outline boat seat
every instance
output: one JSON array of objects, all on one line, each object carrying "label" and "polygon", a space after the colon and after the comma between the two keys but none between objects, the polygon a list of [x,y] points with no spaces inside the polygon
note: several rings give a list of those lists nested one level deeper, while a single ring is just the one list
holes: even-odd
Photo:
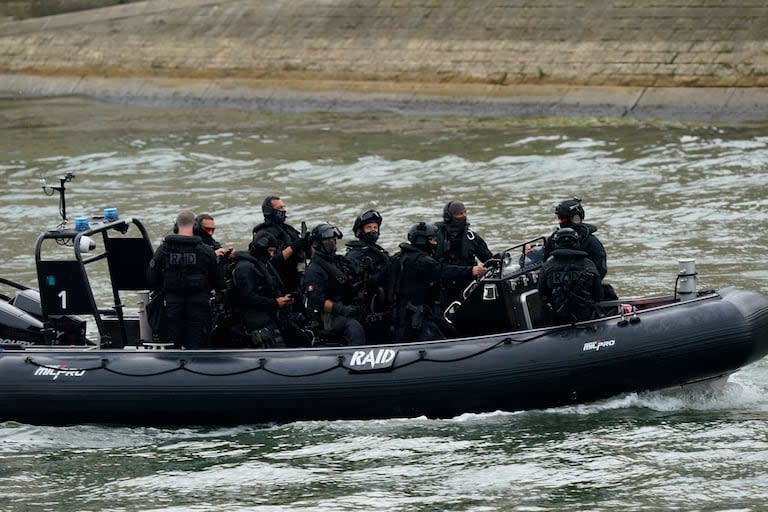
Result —
[{"label": "boat seat", "polygon": [[524,319],[524,325],[529,329],[542,327],[546,326],[546,318],[542,302],[537,289],[532,289],[520,294],[519,298]]}]

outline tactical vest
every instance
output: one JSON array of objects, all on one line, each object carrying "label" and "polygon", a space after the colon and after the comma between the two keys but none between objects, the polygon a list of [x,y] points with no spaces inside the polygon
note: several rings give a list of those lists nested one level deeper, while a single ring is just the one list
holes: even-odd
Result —
[{"label": "tactical vest", "polygon": [[300,238],[300,233],[290,225],[284,224],[279,225],[271,222],[264,222],[254,227],[252,231],[254,235],[263,231],[270,233],[272,235],[278,240],[279,244],[278,250],[282,250],[289,245]]},{"label": "tactical vest", "polygon": [[211,290],[212,286],[208,278],[208,273],[205,259],[198,249],[202,244],[166,242],[166,251],[163,263],[163,288],[167,293],[185,295],[201,292],[207,293]]},{"label": "tactical vest", "polygon": [[561,318],[581,320],[589,318],[594,307],[595,302],[590,293],[592,282],[595,276],[592,272],[588,271],[582,260],[560,261],[559,263],[545,274],[544,278],[547,285],[551,290],[551,305],[554,313]]},{"label": "tactical vest", "polygon": [[282,283],[279,277],[273,269],[269,268],[269,264],[251,257],[238,257],[238,261],[236,262],[232,273],[233,277],[233,284],[236,288],[243,285],[238,282],[237,276],[240,273],[236,271],[241,268],[248,267],[253,271],[256,277],[255,281],[257,284],[255,290],[258,295],[265,297],[277,298],[282,288]]},{"label": "tactical vest", "polygon": [[469,227],[465,227],[457,237],[452,238],[448,229],[444,223],[438,223],[438,253],[436,259],[449,264],[458,265],[475,265],[474,239],[476,235]]},{"label": "tactical vest", "polygon": [[438,288],[435,281],[427,281],[428,276],[422,274],[419,270],[423,265],[419,265],[419,260],[430,258],[427,254],[417,250],[412,250],[408,251],[404,250],[400,254],[398,265],[400,269],[398,288],[398,297],[401,303],[411,302],[416,305],[429,305],[437,300],[437,294]]},{"label": "tactical vest", "polygon": [[354,285],[354,277],[355,271],[354,266],[350,260],[340,255],[334,255],[333,263],[317,253],[311,261],[311,264],[317,264],[325,275],[327,280],[327,284],[326,291],[328,295],[326,298],[335,302],[340,301],[344,303],[349,304],[353,302],[356,295]]}]

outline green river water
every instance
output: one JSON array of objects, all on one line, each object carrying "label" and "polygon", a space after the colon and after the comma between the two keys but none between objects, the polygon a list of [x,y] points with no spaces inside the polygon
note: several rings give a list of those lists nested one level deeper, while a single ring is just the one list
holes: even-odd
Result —
[{"label": "green river water", "polygon": [[[98,104],[75,98],[0,101],[0,217],[5,238],[0,248],[2,275],[35,286],[33,245],[39,233],[58,224],[58,199],[43,195],[39,179],[55,184],[66,171],[76,174],[67,194],[68,216],[97,215],[106,207],[117,207],[121,215],[141,218],[158,244],[181,208],[215,215],[218,240],[245,249],[252,226],[261,221],[260,204],[265,195],[281,195],[287,203],[289,224],[334,222],[349,238],[354,217],[370,207],[384,215],[381,243],[393,252],[413,222],[438,220],[444,203],[455,198],[466,202],[470,222],[495,252],[554,229],[553,205],[578,195],[608,252],[608,280],[622,296],[672,292],[679,258],[695,257],[702,290],[735,285],[768,294],[768,233],[761,222],[768,209],[768,124],[718,125],[624,122],[596,118],[528,120],[397,116],[389,114],[267,114],[237,110],[168,110]],[[663,510],[764,511],[768,490],[768,362],[762,360],[733,375],[723,391],[625,395],[595,404],[547,410],[468,415],[446,420],[418,418],[377,421],[302,422],[285,425],[168,429],[89,426],[45,427],[0,422],[0,511],[241,511],[646,511]]]}]

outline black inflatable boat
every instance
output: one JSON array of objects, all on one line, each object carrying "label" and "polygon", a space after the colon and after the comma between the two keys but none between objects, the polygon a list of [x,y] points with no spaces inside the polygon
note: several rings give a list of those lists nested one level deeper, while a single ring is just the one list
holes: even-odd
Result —
[{"label": "black inflatable boat", "polygon": [[[721,379],[768,354],[768,296],[735,288],[703,292],[695,290],[695,271],[681,269],[671,295],[629,299],[602,304],[613,315],[576,325],[544,326],[536,290],[538,267],[518,268],[516,249],[508,250],[503,266],[467,288],[464,300],[447,310],[447,315],[464,337],[442,341],[368,346],[321,346],[297,349],[252,349],[168,350],[146,333],[143,310],[129,311],[123,296],[146,291],[145,270],[154,250],[140,220],[108,217],[89,218],[86,225],[64,224],[39,236],[35,250],[38,290],[2,278],[0,283],[10,290],[0,302],[0,421],[12,420],[36,424],[102,423],[147,425],[264,423],[320,419],[361,419],[422,416],[452,417],[463,413],[538,408],[591,401],[623,393],[662,389]],[[100,267],[107,276],[98,286],[111,286],[111,303],[104,308],[96,303],[90,269]],[[87,317],[94,322],[90,331],[86,327]]]}]

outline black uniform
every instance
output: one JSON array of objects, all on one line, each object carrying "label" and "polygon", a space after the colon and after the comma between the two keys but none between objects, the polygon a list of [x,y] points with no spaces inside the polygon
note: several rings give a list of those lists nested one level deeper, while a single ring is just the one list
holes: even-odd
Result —
[{"label": "black uniform", "polygon": [[211,248],[214,252],[222,247],[222,244],[213,238],[213,236],[203,230],[198,228],[198,230],[196,230],[196,234],[200,237],[203,243]]},{"label": "black uniform", "polygon": [[392,264],[399,265],[397,288],[397,341],[423,341],[435,339],[444,339],[445,335],[441,327],[444,323],[435,304],[438,298],[440,280],[470,281],[473,277],[472,266],[460,266],[440,262],[423,251],[409,243],[400,243],[401,251],[398,260]]},{"label": "black uniform", "polygon": [[[598,229],[594,226],[583,222],[577,225],[569,224],[560,227],[568,227],[575,230],[579,236],[580,249],[587,253],[588,258],[594,263],[596,267],[601,280],[607,275],[607,255],[603,245],[600,241],[594,234]],[[545,261],[554,252],[554,245],[553,236],[551,235],[545,241],[543,257]]]},{"label": "black uniform", "polygon": [[[292,292],[300,290],[301,284],[301,273],[303,269],[305,261],[305,253],[300,232],[288,224],[282,223],[277,223],[269,219],[253,228],[253,234],[255,235],[263,231],[270,233],[277,239],[279,246],[276,254],[272,259],[272,263],[279,273],[287,290]],[[290,258],[286,261],[282,255],[282,250],[289,246],[297,247],[300,249],[294,251]]]},{"label": "black uniform", "polygon": [[368,279],[372,281],[371,286],[375,285],[380,286],[385,283],[389,275],[389,268],[391,260],[389,253],[382,247],[377,244],[370,244],[360,240],[353,240],[346,243],[347,251],[346,257],[354,263],[356,268],[360,271],[368,273]]},{"label": "black uniform", "polygon": [[[359,309],[353,306],[356,294],[354,265],[346,257],[339,255],[328,255],[315,250],[304,276],[304,290],[310,307],[319,313],[322,320],[324,329],[342,335],[348,345],[365,345],[365,332],[360,322],[354,317],[359,313]],[[331,300],[334,304],[333,310],[330,314],[324,311],[324,304],[326,300]]]},{"label": "black uniform", "polygon": [[[232,273],[233,287],[231,293],[231,304],[242,319],[247,331],[263,338],[272,337],[274,341],[259,340],[267,345],[279,344],[276,338],[281,335],[278,319],[278,307],[277,298],[286,294],[281,278],[267,259],[259,260],[247,252],[242,251],[235,254],[236,258]],[[266,328],[262,334],[258,332]]]},{"label": "black uniform", "polygon": [[[449,223],[441,222],[435,223],[438,229],[437,248],[435,259],[440,262],[452,265],[469,266],[476,266],[478,260],[482,263],[492,258],[493,254],[482,237],[474,231],[469,228],[469,223],[455,225],[455,220]],[[463,276],[457,277],[443,278],[441,282],[442,291],[440,302],[445,307],[456,300],[461,300],[463,291],[472,280],[471,274],[467,280]]]},{"label": "black uniform", "polygon": [[599,315],[595,303],[603,299],[603,290],[597,268],[585,251],[568,248],[557,248],[552,251],[552,257],[543,264],[540,272],[538,290],[542,301],[551,315],[551,321],[555,323],[570,323],[592,319]]},{"label": "black uniform", "polygon": [[268,348],[310,346],[311,340],[299,325],[290,308],[279,309],[277,299],[287,294],[281,278],[267,257],[259,258],[248,252],[237,252],[232,274],[233,285],[229,303],[234,315],[241,319],[246,331],[249,344]]},{"label": "black uniform", "polygon": [[177,346],[188,348],[203,348],[208,344],[211,328],[211,310],[210,303],[212,290],[221,290],[224,286],[224,281],[213,250],[204,244],[198,236],[168,235],[153,256],[147,271],[147,279],[152,289],[164,291],[165,300],[165,332],[163,337]]},{"label": "black uniform", "polygon": [[[233,263],[229,256],[229,252],[228,252],[221,256],[217,255],[217,260],[220,267],[220,271],[225,279],[225,287],[223,291],[226,294],[231,286],[231,282],[229,280],[231,276],[231,271]],[[214,252],[223,247],[222,244],[215,239],[208,233],[199,228],[199,235],[203,243],[211,248]]]},{"label": "black uniform", "polygon": [[347,258],[355,265],[357,288],[362,315],[361,319],[365,329],[367,342],[371,343],[391,341],[391,305],[388,301],[387,294],[391,272],[391,258],[389,254],[383,247],[360,240],[347,241]]}]

